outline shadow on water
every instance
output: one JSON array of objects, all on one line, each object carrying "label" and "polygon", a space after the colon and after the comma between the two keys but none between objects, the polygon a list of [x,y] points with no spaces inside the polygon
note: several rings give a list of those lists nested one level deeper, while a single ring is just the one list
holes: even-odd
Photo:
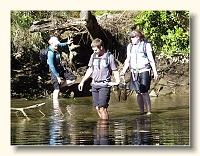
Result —
[{"label": "shadow on water", "polygon": [[159,145],[167,146],[182,145],[190,145],[189,130],[189,97],[159,97],[152,100],[152,115],[139,115],[139,110],[136,102],[134,98],[130,98],[126,101],[117,102],[111,98],[110,105],[108,111],[110,116],[109,120],[103,120],[99,119],[95,109],[93,106],[91,97],[83,97],[85,98],[69,99],[60,99],[58,104],[53,104],[51,100],[26,101],[20,100],[15,100],[11,101],[11,107],[25,107],[44,102],[46,104],[38,108],[26,110],[27,118],[19,111],[11,111],[11,145],[88,145],[97,145],[95,146],[104,145],[136,145],[134,146],[143,145],[152,145],[150,146]]}]

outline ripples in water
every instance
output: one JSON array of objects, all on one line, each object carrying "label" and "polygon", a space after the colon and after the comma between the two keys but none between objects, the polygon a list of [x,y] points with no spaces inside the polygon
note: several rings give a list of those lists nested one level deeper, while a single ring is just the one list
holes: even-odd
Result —
[{"label": "ripples in water", "polygon": [[[177,99],[171,98],[158,98],[152,102],[152,115],[149,116],[145,115],[139,115],[138,107],[134,99],[129,100],[118,103],[112,99],[108,110],[110,118],[109,120],[99,120],[97,114],[92,104],[91,96],[90,97],[73,100],[60,100],[59,107],[54,108],[52,102],[47,100],[45,102],[46,104],[40,108],[33,109],[27,111],[28,118],[25,118],[21,113],[11,112],[11,145],[137,145],[189,145],[189,97],[174,97]],[[16,100],[12,102],[12,106],[17,107],[28,106],[37,103],[42,101],[28,101]],[[39,110],[43,112],[45,116],[40,113]]]}]

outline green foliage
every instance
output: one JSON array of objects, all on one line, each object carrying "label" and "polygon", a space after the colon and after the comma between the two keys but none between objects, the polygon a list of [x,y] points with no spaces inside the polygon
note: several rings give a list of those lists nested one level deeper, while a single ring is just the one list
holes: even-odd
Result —
[{"label": "green foliage", "polygon": [[30,33],[30,31],[29,30],[34,21],[38,21],[42,19],[60,18],[79,17],[79,12],[81,11],[24,11],[14,10],[10,12],[11,18],[11,47],[12,45],[11,52],[11,58],[14,60],[18,60],[21,64],[34,63],[38,62],[39,60],[36,53],[34,52],[39,52],[40,47],[44,47],[42,45],[42,40],[41,36],[49,36],[45,35],[46,32],[39,33],[41,32],[34,33]]},{"label": "green foliage", "polygon": [[32,21],[36,18],[32,11],[11,11],[11,26],[18,26],[22,28],[29,28]]},{"label": "green foliage", "polygon": [[165,55],[171,55],[171,56],[182,53],[189,53],[190,49],[189,42],[189,11],[141,11],[140,13],[134,20],[139,30],[141,30],[147,38],[151,41],[154,46],[154,50],[157,52],[164,52]]}]

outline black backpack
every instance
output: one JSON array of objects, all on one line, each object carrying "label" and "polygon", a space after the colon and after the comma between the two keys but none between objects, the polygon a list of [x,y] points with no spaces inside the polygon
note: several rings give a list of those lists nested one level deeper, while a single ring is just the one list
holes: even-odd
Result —
[{"label": "black backpack", "polygon": [[47,48],[41,49],[40,52],[39,59],[40,57],[40,62],[43,64],[47,65],[48,53],[49,49],[50,51],[51,49],[50,50],[48,46]]}]

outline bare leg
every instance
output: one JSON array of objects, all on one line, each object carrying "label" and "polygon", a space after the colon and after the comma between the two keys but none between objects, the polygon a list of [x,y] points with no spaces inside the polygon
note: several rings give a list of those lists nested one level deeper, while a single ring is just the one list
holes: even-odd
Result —
[{"label": "bare leg", "polygon": [[101,115],[100,110],[98,106],[96,106],[96,109],[99,116],[101,119]]},{"label": "bare leg", "polygon": [[54,109],[59,108],[59,103],[58,98],[57,100],[53,100],[53,105]]},{"label": "bare leg", "polygon": [[140,111],[141,114],[144,113],[144,105],[143,96],[140,94],[136,94],[138,104]]},{"label": "bare leg", "polygon": [[146,107],[147,113],[147,115],[151,114],[151,110],[150,112],[151,108],[151,103],[150,98],[148,92],[146,93],[142,93],[144,103]]},{"label": "bare leg", "polygon": [[56,102],[58,101],[58,95],[60,90],[59,89],[55,89],[53,92],[53,101]]},{"label": "bare leg", "polygon": [[101,115],[101,119],[108,119],[108,115],[107,108],[102,107],[100,108],[99,109]]},{"label": "bare leg", "polygon": [[74,80],[67,80],[61,84],[60,87],[61,88],[68,86],[76,81]]}]

